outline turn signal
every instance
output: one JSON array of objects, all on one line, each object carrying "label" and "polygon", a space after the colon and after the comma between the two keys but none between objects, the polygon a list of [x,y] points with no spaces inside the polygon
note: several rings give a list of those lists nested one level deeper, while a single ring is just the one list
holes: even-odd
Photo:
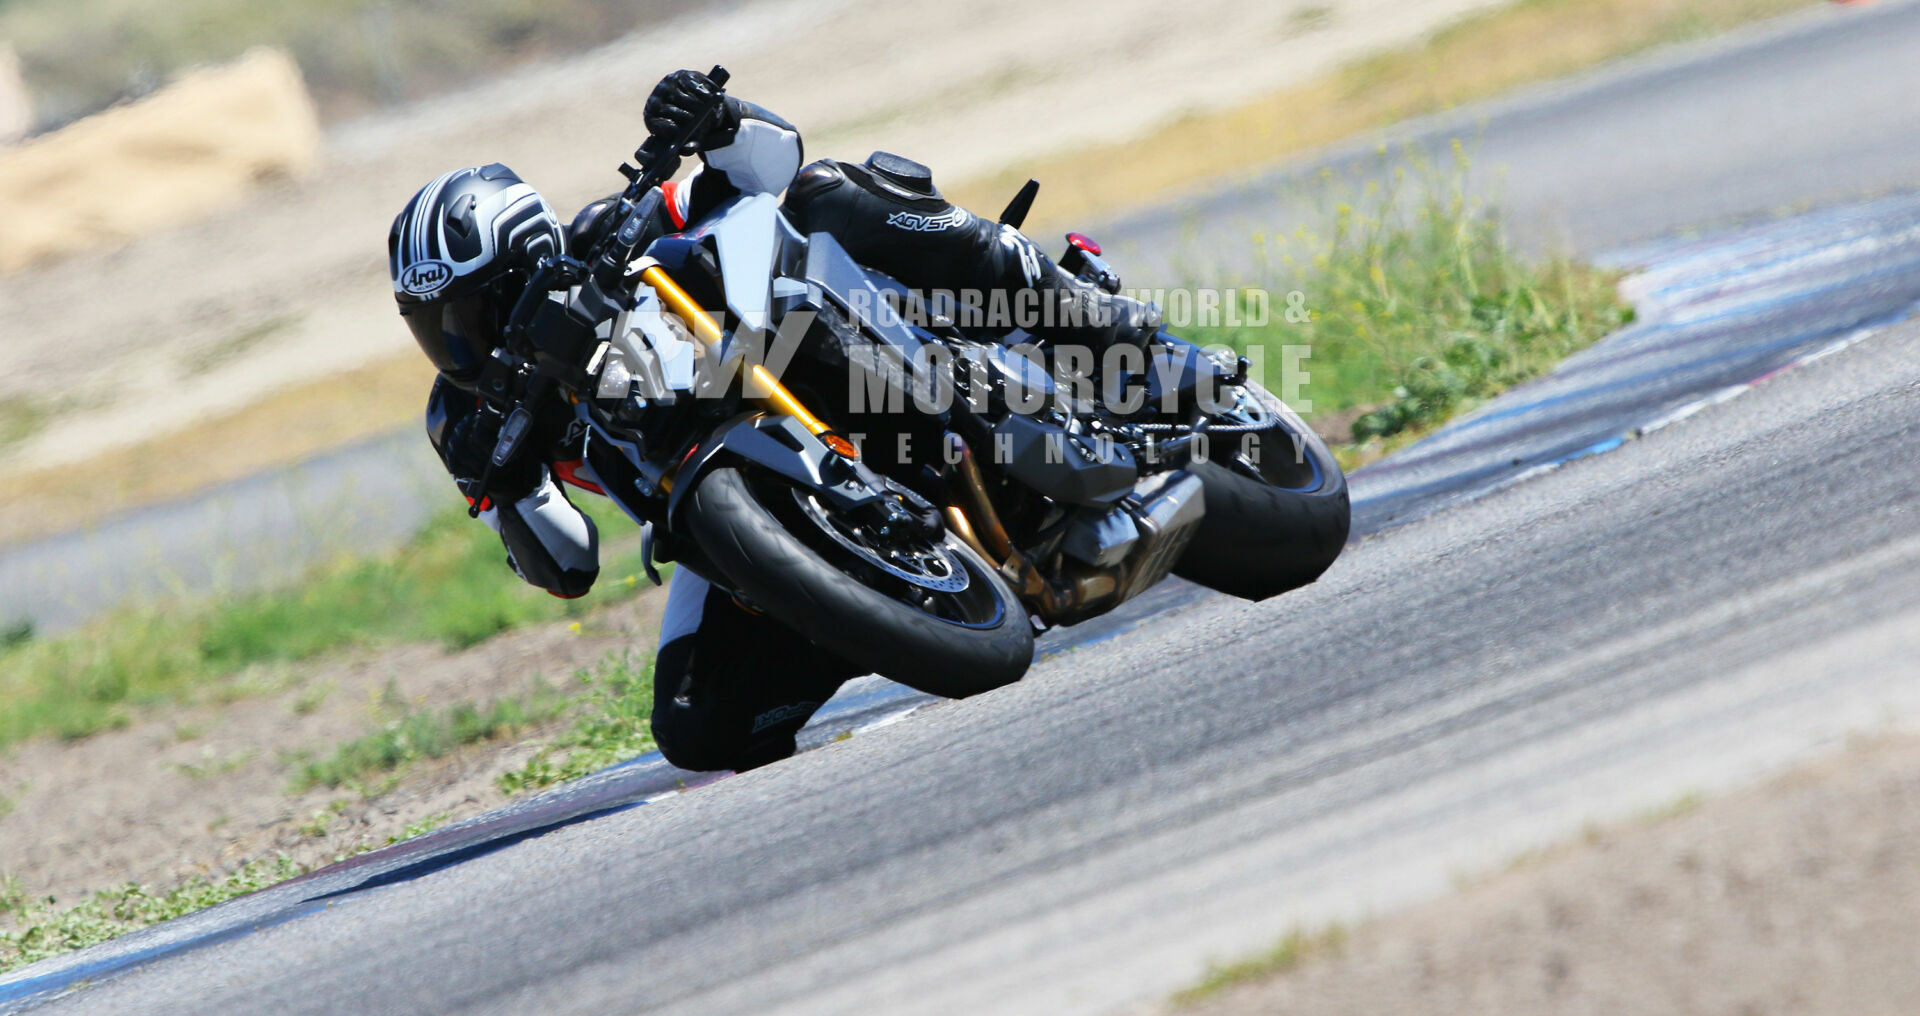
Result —
[{"label": "turn signal", "polygon": [[857,447],[848,439],[840,435],[832,433],[820,434],[820,439],[832,450],[843,457],[852,460],[859,460],[859,453]]}]

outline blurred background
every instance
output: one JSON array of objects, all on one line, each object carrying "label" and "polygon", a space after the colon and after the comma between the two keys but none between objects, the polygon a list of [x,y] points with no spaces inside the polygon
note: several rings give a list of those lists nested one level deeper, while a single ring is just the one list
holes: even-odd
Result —
[{"label": "blurred background", "polygon": [[[425,461],[411,438],[395,442],[390,469],[367,457],[314,464],[335,499],[365,493],[319,535],[286,520],[316,506],[314,489],[219,514],[220,497],[143,518],[124,515],[390,434],[417,416],[428,373],[406,344],[386,298],[379,237],[410,192],[448,167],[504,160],[566,213],[615,187],[613,168],[642,136],[638,110],[654,79],[677,66],[728,63],[739,91],[801,125],[809,154],[856,158],[882,147],[933,165],[948,196],[991,215],[1030,174],[1046,185],[1032,225],[1037,236],[1112,221],[1259,171],[1290,154],[1660,45],[1705,36],[1798,6],[1801,0],[1538,0],[1505,8],[1478,0],[1356,0],[1288,5],[1206,0],[1177,20],[1138,0],[1108,5],[1099,17],[1006,4],[748,3],[288,3],[5,0],[0,14],[0,117],[14,140],[0,160],[0,339],[10,366],[0,384],[0,542],[24,549],[0,554],[0,619],[60,627],[132,595],[297,574],[323,535],[356,547],[395,542],[424,519],[423,503],[404,489]],[[1286,234],[1302,216],[1264,209],[1231,218],[1229,239],[1133,245],[1130,284],[1192,283],[1200,257],[1217,283],[1251,272],[1253,237]],[[1330,391],[1322,409],[1356,408]],[[47,539],[93,526],[88,540]]]},{"label": "blurred background", "polygon": [[[648,750],[649,655],[661,600],[640,574],[636,533],[603,510],[609,562],[591,599],[565,605],[517,586],[493,537],[470,523],[418,425],[432,373],[395,317],[382,246],[387,225],[417,187],[449,168],[500,160],[543,191],[563,216],[618,187],[617,166],[641,140],[644,96],[671,69],[726,64],[734,92],[798,124],[810,159],[893,151],[927,163],[950,199],[991,216],[1029,176],[1043,183],[1029,230],[1052,249],[1067,228],[1092,232],[1133,286],[1247,285],[1307,293],[1312,321],[1200,333],[1244,348],[1314,344],[1309,419],[1354,468],[1378,461],[1645,314],[1673,291],[1632,272],[1702,234],[1834,200],[1886,195],[1920,162],[1912,151],[1755,169],[1781,142],[1767,118],[1833,121],[1816,101],[1773,95],[1655,125],[1667,141],[1726,139],[1710,174],[1681,159],[1623,157],[1640,113],[1516,142],[1481,131],[1509,103],[1580,90],[1616,70],[1665,66],[1844,15],[1836,5],[1799,0],[1194,0],[1174,10],[1155,0],[1076,5],[934,0],[0,0],[0,574],[0,971],[423,832]],[[1343,935],[1314,930],[1200,993],[1293,969],[1303,957],[1339,951]],[[1902,273],[1853,318],[1820,322],[1823,338],[1912,301]],[[1861,146],[1912,100],[1892,93],[1862,98]],[[126,910],[128,880],[154,891]]]}]

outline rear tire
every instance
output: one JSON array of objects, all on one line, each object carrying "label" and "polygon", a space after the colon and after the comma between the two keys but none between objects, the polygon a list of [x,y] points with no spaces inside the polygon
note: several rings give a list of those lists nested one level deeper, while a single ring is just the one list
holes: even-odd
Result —
[{"label": "rear tire", "polygon": [[1206,510],[1189,545],[1173,572],[1181,577],[1220,592],[1251,600],[1262,600],[1314,582],[1341,553],[1349,533],[1351,513],[1346,477],[1322,440],[1276,398],[1249,381],[1274,418],[1272,426],[1256,431],[1262,455],[1281,454],[1287,461],[1257,467],[1221,456],[1188,467],[1204,484]]},{"label": "rear tire", "polygon": [[859,666],[930,694],[954,699],[974,695],[1018,680],[1029,667],[1033,652],[1033,633],[1023,607],[995,570],[950,536],[945,544],[964,565],[975,602],[987,615],[971,621],[948,620],[928,613],[871,586],[826,560],[770,511],[738,468],[718,468],[705,475],[692,493],[685,522],[691,535],[735,591],[817,644]]}]

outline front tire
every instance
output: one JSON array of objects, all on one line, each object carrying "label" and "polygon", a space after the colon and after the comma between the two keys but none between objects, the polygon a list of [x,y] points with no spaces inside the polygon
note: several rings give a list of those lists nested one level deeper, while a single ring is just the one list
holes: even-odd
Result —
[{"label": "front tire", "polygon": [[793,491],[775,478],[755,484],[738,468],[718,468],[705,475],[692,493],[685,524],[692,538],[738,593],[817,644],[855,664],[930,694],[959,699],[1019,680],[1031,663],[1034,636],[1023,607],[996,571],[950,537],[941,545],[965,570],[967,589],[939,602],[936,609],[906,602],[920,591],[865,564],[828,539],[801,540],[812,522],[779,500]]},{"label": "front tire", "polygon": [[[1188,466],[1204,484],[1206,510],[1188,547],[1174,571],[1178,576],[1218,591],[1249,600],[1262,600],[1314,582],[1342,552],[1350,529],[1350,500],[1345,475],[1324,442],[1291,410],[1251,380],[1241,387],[1237,410],[1216,418],[1213,425],[1243,428],[1214,437],[1215,451],[1209,461]],[[1248,461],[1241,436],[1255,434],[1260,454]]]}]

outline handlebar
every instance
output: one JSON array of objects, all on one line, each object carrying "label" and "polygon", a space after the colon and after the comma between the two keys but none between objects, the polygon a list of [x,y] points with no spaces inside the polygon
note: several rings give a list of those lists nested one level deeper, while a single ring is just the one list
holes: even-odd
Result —
[{"label": "handlebar", "polygon": [[[469,499],[469,517],[477,517],[486,501],[491,479],[496,469],[502,468],[519,452],[532,423],[531,406],[551,389],[554,380],[536,367],[530,379],[510,396],[497,400],[505,404],[504,417],[495,445],[479,477],[462,483],[463,492]],[[563,256],[558,258],[543,258],[535,268],[510,312],[503,332],[504,348],[517,354],[529,352],[525,339],[526,330],[540,304],[551,291],[571,284],[579,275],[580,263]]]},{"label": "handlebar", "polygon": [[[535,268],[510,313],[503,335],[508,349],[517,353],[529,352],[525,331],[549,292],[577,284],[589,275],[607,291],[616,288],[646,226],[646,210],[640,207],[641,200],[678,171],[683,152],[699,136],[724,100],[724,87],[730,76],[725,68],[716,64],[707,75],[716,88],[714,100],[695,112],[695,116],[671,138],[651,134],[633,153],[639,169],[624,163],[618,168],[629,181],[618,206],[620,229],[599,242],[583,261],[564,256],[543,259]],[[555,377],[537,366],[529,379],[507,408],[495,447],[479,477],[465,485],[470,516],[478,517],[493,473],[519,453],[532,424],[532,406],[555,387]]]},{"label": "handlebar", "polygon": [[622,195],[618,210],[621,226],[613,235],[601,241],[587,259],[596,278],[608,283],[617,280],[638,244],[646,220],[638,205],[646,195],[671,178],[679,169],[683,152],[698,137],[724,101],[724,87],[731,76],[722,65],[714,65],[707,75],[716,88],[713,101],[707,104],[672,138],[664,140],[659,135],[650,135],[633,154],[639,168],[623,163],[619,168],[629,182]]}]

